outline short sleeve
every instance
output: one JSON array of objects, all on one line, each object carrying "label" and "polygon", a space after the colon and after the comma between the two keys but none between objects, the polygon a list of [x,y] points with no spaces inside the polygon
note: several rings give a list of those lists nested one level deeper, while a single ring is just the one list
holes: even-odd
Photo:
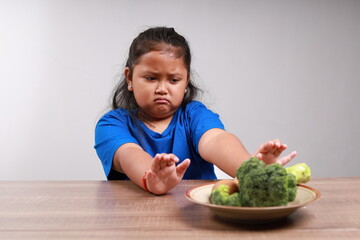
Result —
[{"label": "short sleeve", "polygon": [[102,163],[105,174],[108,176],[111,169],[112,165],[113,158],[116,151],[120,146],[126,143],[134,143],[138,144],[137,140],[132,136],[129,126],[130,117],[125,110],[121,109],[116,109],[118,110],[113,110],[104,115],[98,122],[95,129],[95,147],[97,154],[100,159]]},{"label": "short sleeve", "polygon": [[192,143],[195,148],[198,154],[198,144],[203,134],[207,131],[214,128],[224,129],[224,126],[219,117],[219,115],[210,110],[202,103],[197,101],[193,101],[188,104],[186,108],[186,114],[189,121],[190,126],[190,134],[192,137]]}]

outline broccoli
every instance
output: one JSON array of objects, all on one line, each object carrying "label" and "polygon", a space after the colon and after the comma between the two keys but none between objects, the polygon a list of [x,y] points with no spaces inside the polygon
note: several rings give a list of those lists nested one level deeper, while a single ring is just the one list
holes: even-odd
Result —
[{"label": "broccoli", "polygon": [[230,194],[229,191],[229,186],[227,185],[219,185],[218,187],[214,189],[211,193],[210,200],[211,203],[219,205],[237,206],[241,206],[240,203],[239,192],[237,192]]},{"label": "broccoli", "polygon": [[251,158],[243,163],[237,170],[236,175],[239,181],[239,195],[242,206],[257,207],[265,207],[287,205],[287,203],[294,200],[296,196],[296,179],[293,174],[289,174],[284,167],[276,163],[265,166],[264,162],[259,160],[256,158]]},{"label": "broccoli", "polygon": [[230,193],[228,184],[219,185],[211,191],[210,202],[214,204],[234,206],[253,207],[265,207],[286,205],[296,198],[297,188],[297,184],[308,182],[311,174],[310,168],[304,163],[295,165],[291,167],[286,168],[276,163],[267,165],[255,157],[253,157],[246,161],[237,169],[236,176],[239,182],[238,187],[238,192],[231,191]]}]

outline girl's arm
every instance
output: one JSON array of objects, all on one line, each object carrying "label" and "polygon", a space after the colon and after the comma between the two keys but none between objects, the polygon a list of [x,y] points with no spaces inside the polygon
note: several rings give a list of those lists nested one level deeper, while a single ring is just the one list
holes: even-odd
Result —
[{"label": "girl's arm", "polygon": [[223,171],[232,177],[235,177],[237,168],[242,164],[242,162],[248,159],[252,156],[255,156],[262,160],[267,164],[278,162],[283,165],[285,164],[295,157],[296,152],[293,152],[287,156],[282,158],[278,158],[283,151],[288,147],[284,144],[281,144],[279,140],[269,141],[261,145],[257,151],[252,155],[247,151],[241,142],[236,136],[221,129],[210,129],[202,136],[199,142],[199,152],[202,158],[212,163],[218,167]]},{"label": "girl's arm", "polygon": [[[146,189],[155,194],[163,194],[175,187],[181,180],[186,170],[190,163],[190,160],[185,160],[177,166],[175,164],[180,160],[173,154],[158,154],[153,158],[138,145],[133,143],[127,143],[118,148],[114,156],[113,163],[113,167],[116,171],[125,173],[134,183],[146,190]],[[143,184],[143,178],[145,174],[146,188]]]}]

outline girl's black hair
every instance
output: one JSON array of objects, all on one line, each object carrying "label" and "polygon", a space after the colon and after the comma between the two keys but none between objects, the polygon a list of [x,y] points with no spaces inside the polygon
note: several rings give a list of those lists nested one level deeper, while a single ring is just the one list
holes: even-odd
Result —
[{"label": "girl's black hair", "polygon": [[[125,67],[129,67],[129,76],[132,76],[134,65],[137,64],[141,56],[151,51],[171,51],[175,53],[177,57],[182,57],[186,68],[188,72],[188,78],[189,80],[186,93],[182,102],[182,106],[184,106],[191,101],[195,99],[199,91],[201,91],[193,82],[190,76],[191,68],[191,54],[189,45],[185,38],[177,33],[174,28],[160,27],[154,27],[156,28],[151,28],[139,34],[133,41],[129,50],[129,55]],[[137,104],[132,91],[128,91],[126,77],[122,74],[120,81],[115,88],[112,99],[112,109],[123,108],[129,110],[133,110],[138,108]]]}]

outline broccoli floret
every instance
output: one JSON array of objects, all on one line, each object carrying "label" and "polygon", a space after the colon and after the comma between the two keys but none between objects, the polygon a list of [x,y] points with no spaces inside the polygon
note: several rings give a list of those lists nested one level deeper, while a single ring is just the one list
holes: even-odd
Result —
[{"label": "broccoli floret", "polygon": [[[236,175],[240,185],[234,187],[240,191],[231,194],[229,193],[230,189],[229,185],[220,185],[211,192],[210,201],[214,204],[234,206],[255,207],[266,207],[286,205],[290,202],[295,200],[297,191],[297,185],[309,181],[311,176],[311,170],[305,163],[297,164],[291,167],[286,168],[276,163],[267,165],[255,157],[253,157],[243,163],[237,170]],[[232,186],[232,191],[234,191]]]},{"label": "broccoli floret", "polygon": [[229,186],[225,185],[220,185],[219,187],[215,189],[211,192],[210,201],[213,204],[221,205],[234,206],[241,206],[240,204],[239,193],[237,192],[230,194],[229,193]]},{"label": "broccoli floret", "polygon": [[265,166],[264,162],[254,157],[253,157],[243,163],[237,170],[236,174],[239,181],[239,197],[241,206],[256,207],[265,207],[287,205],[287,203],[294,200],[296,196],[296,179],[294,175],[287,172],[285,168],[279,164],[276,163]]}]

